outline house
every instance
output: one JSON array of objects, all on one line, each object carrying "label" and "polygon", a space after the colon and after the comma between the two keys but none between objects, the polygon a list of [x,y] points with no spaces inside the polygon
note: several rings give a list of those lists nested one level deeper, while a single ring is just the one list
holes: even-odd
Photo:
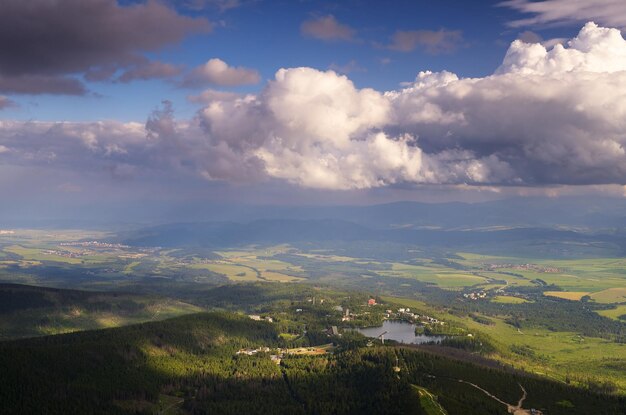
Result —
[{"label": "house", "polygon": [[340,334],[338,330],[337,326],[331,326],[327,331],[328,334],[334,336],[339,336]]},{"label": "house", "polygon": [[377,304],[375,299],[371,298],[368,301],[368,306],[372,306]]},{"label": "house", "polygon": [[258,315],[249,315],[248,317],[253,320],[256,321],[260,321],[261,319],[262,318]]}]

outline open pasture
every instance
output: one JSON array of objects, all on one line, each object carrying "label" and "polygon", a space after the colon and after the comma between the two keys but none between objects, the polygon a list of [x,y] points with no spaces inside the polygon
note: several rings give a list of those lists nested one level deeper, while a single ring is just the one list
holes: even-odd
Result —
[{"label": "open pasture", "polygon": [[512,296],[508,296],[500,295],[501,296],[496,296],[491,299],[492,302],[504,304],[519,304],[525,303],[529,302],[526,299]]}]

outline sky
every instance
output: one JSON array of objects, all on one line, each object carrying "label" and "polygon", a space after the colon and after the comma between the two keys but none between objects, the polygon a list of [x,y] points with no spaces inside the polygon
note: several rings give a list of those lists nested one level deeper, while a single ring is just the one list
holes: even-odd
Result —
[{"label": "sky", "polygon": [[374,1],[254,0],[0,0],[0,214],[32,217],[95,212],[155,208],[175,212],[178,207],[210,203],[311,204],[363,204],[405,200],[440,201],[455,200],[476,201],[513,196],[625,195],[626,173],[626,43],[621,34],[626,27],[626,4],[621,0]]}]

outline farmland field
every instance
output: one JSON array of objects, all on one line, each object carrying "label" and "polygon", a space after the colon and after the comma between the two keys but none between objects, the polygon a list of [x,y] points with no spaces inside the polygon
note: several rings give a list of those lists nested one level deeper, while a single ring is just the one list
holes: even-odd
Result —
[{"label": "farmland field", "polygon": [[[618,305],[614,307],[616,308],[605,310],[600,310],[596,312],[601,315],[612,319],[619,320],[620,320],[619,316],[626,316],[626,305]],[[620,319],[623,320],[625,319]]]},{"label": "farmland field", "polygon": [[560,298],[568,300],[577,301],[581,299],[584,296],[590,294],[587,292],[580,292],[560,291],[545,291],[543,295]]},{"label": "farmland field", "polygon": [[591,294],[591,298],[595,301],[602,303],[617,303],[626,302],[626,287],[614,287],[616,288],[611,288]]}]

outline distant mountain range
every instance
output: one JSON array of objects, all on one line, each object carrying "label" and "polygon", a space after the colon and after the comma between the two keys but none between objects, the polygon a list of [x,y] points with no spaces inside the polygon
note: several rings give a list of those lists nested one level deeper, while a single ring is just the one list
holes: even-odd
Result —
[{"label": "distant mountain range", "polygon": [[364,206],[280,206],[210,205],[202,208],[192,207],[185,208],[177,212],[177,219],[173,218],[164,222],[179,222],[181,217],[187,218],[191,221],[232,222],[247,223],[263,219],[277,219],[312,220],[331,219],[347,221],[376,229],[404,227],[432,227],[446,229],[472,229],[483,227],[503,226],[510,227],[553,227],[558,226],[594,229],[609,228],[613,229],[626,227],[626,200],[614,198],[591,198],[570,197],[553,199],[541,198],[518,198],[478,203],[435,203],[401,202]]},{"label": "distant mountain range", "polygon": [[265,219],[245,223],[223,222],[206,222],[178,223],[148,227],[118,234],[115,241],[134,246],[191,247],[221,248],[258,244],[262,245],[286,243],[290,244],[339,242],[350,243],[365,241],[446,248],[458,250],[465,248],[482,248],[500,252],[505,248],[510,251],[523,247],[533,246],[540,250],[547,246],[554,250],[570,250],[582,247],[600,247],[611,248],[615,252],[621,252],[626,245],[626,236],[615,232],[581,232],[572,230],[534,227],[530,228],[501,228],[466,230],[456,230],[401,228],[374,229],[349,221],[333,219],[305,220],[279,219]]},{"label": "distant mountain range", "polygon": [[0,229],[13,227],[30,228],[72,228],[109,230],[181,222],[224,222],[249,223],[260,220],[324,220],[329,219],[347,221],[373,229],[406,228],[433,228],[449,230],[462,230],[503,226],[507,227],[572,228],[588,230],[626,228],[626,199],[601,197],[523,198],[522,197],[477,203],[438,203],[400,202],[376,205],[302,206],[187,203],[189,204],[163,205],[146,203],[130,206],[94,206],[72,212],[60,212],[51,208],[49,215],[38,215],[35,221],[25,212],[5,212],[0,203]]}]

